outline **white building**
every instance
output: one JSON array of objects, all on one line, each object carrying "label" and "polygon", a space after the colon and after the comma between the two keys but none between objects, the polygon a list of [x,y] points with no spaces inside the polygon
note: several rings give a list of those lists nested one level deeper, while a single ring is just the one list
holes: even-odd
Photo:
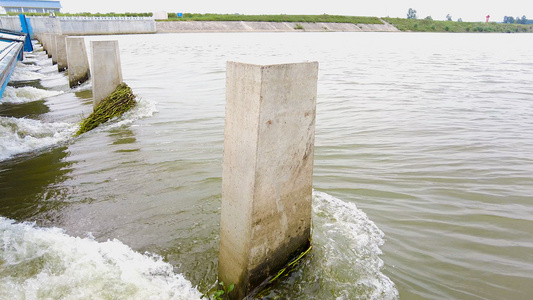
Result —
[{"label": "white building", "polygon": [[0,13],[4,10],[7,12],[26,13],[48,13],[52,12],[56,13],[60,12],[61,6],[60,1],[36,0],[0,0]]}]

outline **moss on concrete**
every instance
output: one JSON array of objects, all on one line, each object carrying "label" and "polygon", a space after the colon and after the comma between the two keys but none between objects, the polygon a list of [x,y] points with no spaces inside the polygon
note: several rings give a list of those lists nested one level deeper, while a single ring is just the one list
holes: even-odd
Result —
[{"label": "moss on concrete", "polygon": [[76,134],[77,136],[93,129],[112,118],[120,116],[131,109],[136,106],[135,96],[130,88],[127,84],[123,83],[117,87],[114,92],[100,102],[100,103],[88,117],[81,122],[80,128]]}]

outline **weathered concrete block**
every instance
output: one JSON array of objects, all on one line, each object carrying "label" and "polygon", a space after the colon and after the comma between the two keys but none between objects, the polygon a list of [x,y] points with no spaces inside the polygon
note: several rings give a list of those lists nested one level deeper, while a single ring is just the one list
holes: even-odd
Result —
[{"label": "weathered concrete block", "polygon": [[48,52],[49,58],[51,54],[52,62],[52,64],[55,65],[57,64],[58,58],[57,47],[55,39],[56,35],[54,34],[50,34],[49,37],[49,45],[50,51]]},{"label": "weathered concrete block", "polygon": [[46,52],[48,56],[48,58],[52,58],[52,54],[51,43],[52,35],[48,33],[43,33],[42,35],[41,33],[43,47]]},{"label": "weathered concrete block", "polygon": [[68,67],[67,57],[66,42],[66,36],[62,35],[56,35],[55,38],[57,57],[57,61],[58,71],[60,72],[65,71]]},{"label": "weathered concrete block", "polygon": [[222,198],[219,264],[219,279],[228,285],[235,284],[235,291],[231,293],[231,299],[241,299],[250,293],[265,280],[274,275],[292,259],[308,247],[310,238],[315,125],[318,67],[318,62],[274,65],[256,65],[233,62],[227,62],[225,139],[224,144]]},{"label": "weathered concrete block", "polygon": [[45,43],[45,39],[44,34],[40,33],[39,34],[35,34],[35,37],[42,46],[44,51],[46,51]]},{"label": "weathered concrete block", "polygon": [[80,37],[67,37],[66,41],[67,55],[68,68],[69,84],[71,88],[81,84],[88,80],[90,77],[90,72],[89,65],[84,38]]},{"label": "weathered concrete block", "polygon": [[157,12],[153,12],[153,18],[156,20],[168,20],[168,13],[165,11],[155,11]]},{"label": "weathered concrete block", "polygon": [[118,41],[114,40],[115,41],[91,41],[91,48],[92,58],[91,62],[93,90],[93,102],[95,108],[100,102],[102,100],[109,95],[123,82]]}]

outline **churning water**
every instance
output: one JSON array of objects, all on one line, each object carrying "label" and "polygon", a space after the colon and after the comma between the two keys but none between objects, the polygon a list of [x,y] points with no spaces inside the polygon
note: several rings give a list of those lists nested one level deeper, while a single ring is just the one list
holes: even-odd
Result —
[{"label": "churning water", "polygon": [[0,104],[0,299],[198,299],[216,283],[225,92],[225,63],[229,60],[262,63],[315,60],[320,63],[317,112],[313,208],[313,250],[291,275],[263,294],[268,299],[526,299],[533,293],[533,99],[533,54],[526,45],[533,44],[531,34],[297,33],[208,33],[91,37],[85,39],[119,39],[124,79],[138,96],[139,105],[126,115],[74,139],[79,121],[92,111],[91,84],[69,90],[67,79],[40,50],[27,54],[24,63],[19,63]]}]

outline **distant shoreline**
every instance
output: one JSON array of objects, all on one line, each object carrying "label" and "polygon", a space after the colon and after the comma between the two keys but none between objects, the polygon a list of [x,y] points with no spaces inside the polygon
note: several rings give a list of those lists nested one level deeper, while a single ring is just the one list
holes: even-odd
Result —
[{"label": "distant shoreline", "polygon": [[[476,22],[436,21],[429,19],[413,19],[343,16],[321,15],[253,15],[184,14],[181,18],[175,18],[166,13],[158,18],[165,20],[157,20],[153,17],[116,16],[112,15],[106,16],[66,15],[57,17],[39,16],[33,16],[29,18],[35,34],[48,33],[70,35],[101,35],[124,34],[151,34],[155,33],[220,32],[428,32],[473,33],[533,33],[533,24],[510,24],[491,22]],[[20,21],[18,16],[0,16],[0,27],[20,31]]]}]

